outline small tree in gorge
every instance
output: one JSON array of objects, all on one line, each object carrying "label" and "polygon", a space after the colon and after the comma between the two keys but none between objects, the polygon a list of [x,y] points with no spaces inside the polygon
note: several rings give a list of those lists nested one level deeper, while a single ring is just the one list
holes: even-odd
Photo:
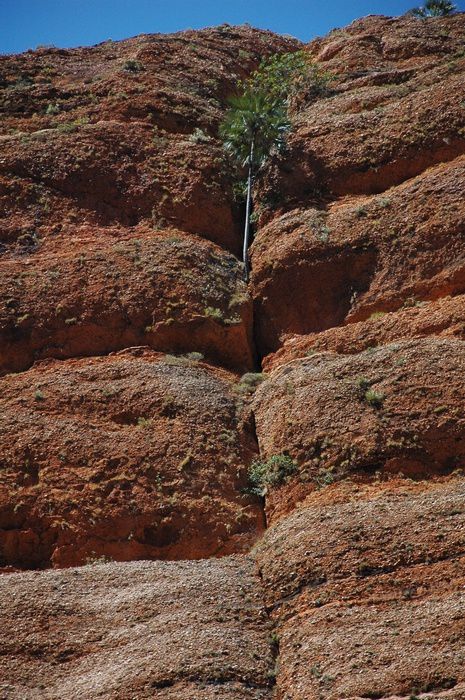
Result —
[{"label": "small tree in gorge", "polygon": [[274,150],[279,151],[284,146],[286,133],[291,126],[287,117],[286,102],[282,99],[264,91],[255,91],[251,86],[247,86],[243,94],[230,98],[229,102],[230,108],[220,129],[220,134],[224,141],[224,145],[239,165],[247,168],[247,185],[246,208],[243,247],[243,258],[246,282],[249,276],[249,263],[248,252],[250,237],[250,220],[252,205],[252,185],[254,177],[257,171]]},{"label": "small tree in gorge", "polygon": [[246,282],[249,275],[248,251],[250,236],[250,220],[252,205],[252,184],[260,168],[272,153],[280,150],[284,147],[286,132],[291,128],[287,112],[292,111],[293,101],[299,93],[309,100],[329,94],[328,86],[335,76],[324,71],[316,64],[310,61],[306,52],[301,50],[296,52],[276,55],[263,59],[259,67],[249,78],[238,85],[238,96],[229,99],[230,108],[220,129],[220,135],[223,139],[225,146],[241,169],[247,168],[247,186],[246,209],[243,249]]}]

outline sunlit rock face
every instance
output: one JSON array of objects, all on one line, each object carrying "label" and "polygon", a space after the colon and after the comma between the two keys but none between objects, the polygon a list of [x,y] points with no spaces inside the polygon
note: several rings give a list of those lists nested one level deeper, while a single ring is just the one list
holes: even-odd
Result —
[{"label": "sunlit rock face", "polygon": [[[460,700],[465,696],[463,606],[464,385],[465,289],[463,189],[465,168],[464,15],[428,20],[369,16],[307,44],[246,26],[154,35],[71,50],[48,48],[0,58],[0,576],[2,611],[0,696],[7,699],[262,700],[421,699]],[[303,49],[332,79],[323,91],[307,84],[291,99],[288,149],[270,157],[255,179],[251,281],[245,284],[241,254],[244,204],[217,131],[238,80],[248,77],[265,57]]]}]

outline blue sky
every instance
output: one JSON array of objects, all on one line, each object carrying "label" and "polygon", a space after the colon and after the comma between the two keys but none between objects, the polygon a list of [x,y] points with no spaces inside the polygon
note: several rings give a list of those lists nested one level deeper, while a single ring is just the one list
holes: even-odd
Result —
[{"label": "blue sky", "polygon": [[[324,34],[332,28],[342,26],[359,17],[369,14],[399,15],[423,0],[356,0],[352,2],[345,0],[330,0],[326,3],[319,0],[236,0],[232,1],[216,0],[159,0],[0,0],[0,53],[14,53],[49,44],[61,47],[91,45],[110,38],[116,40],[142,33],[171,32],[189,28],[199,28],[223,23],[240,24],[247,22],[255,26],[271,29],[279,33],[290,34],[306,41],[315,36]],[[464,0],[458,3],[460,10],[465,7]]]}]

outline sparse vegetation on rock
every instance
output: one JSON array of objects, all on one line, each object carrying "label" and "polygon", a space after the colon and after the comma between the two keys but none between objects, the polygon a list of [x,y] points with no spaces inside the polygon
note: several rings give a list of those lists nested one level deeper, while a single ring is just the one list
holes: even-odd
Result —
[{"label": "sparse vegetation on rock", "polygon": [[284,134],[290,127],[284,102],[273,94],[262,91],[256,91],[250,86],[242,94],[229,99],[230,109],[221,127],[221,135],[224,140],[225,147],[233,156],[239,165],[247,169],[246,201],[245,222],[243,244],[243,257],[245,280],[249,279],[249,260],[248,251],[250,240],[250,220],[252,208],[252,185],[254,176],[257,170],[269,156],[273,149],[280,150],[284,144]]},{"label": "sparse vegetation on rock", "polygon": [[279,455],[274,455],[265,460],[258,459],[253,461],[248,471],[249,487],[250,492],[263,497],[267,492],[269,488],[279,486],[283,484],[296,473],[298,466],[291,457],[284,454]]},{"label": "sparse vegetation on rock", "polygon": [[[2,615],[0,696],[10,699],[163,700],[306,700],[352,698],[465,698],[464,633],[465,421],[463,409],[465,365],[465,89],[464,16],[447,3],[426,3],[415,18],[367,16],[308,44],[243,25],[132,38],[74,50],[45,47],[16,56],[0,56],[1,153],[0,166],[0,579]],[[249,174],[248,220],[254,224],[250,285],[243,281],[244,177]],[[229,130],[232,159],[226,160],[223,142]],[[228,111],[228,95],[237,94],[237,110]]]},{"label": "sparse vegetation on rock", "polygon": [[419,18],[438,17],[448,16],[457,10],[457,6],[449,0],[426,0],[423,6],[418,7],[411,10],[411,14]]}]

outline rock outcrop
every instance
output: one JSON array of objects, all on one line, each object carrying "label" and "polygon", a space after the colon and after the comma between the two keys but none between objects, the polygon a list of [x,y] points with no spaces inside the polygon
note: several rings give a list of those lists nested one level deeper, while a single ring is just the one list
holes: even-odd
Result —
[{"label": "rock outcrop", "polygon": [[[1,697],[7,699],[272,700],[462,700],[465,696],[463,604],[465,425],[463,413],[465,354],[464,186],[465,182],[465,14],[435,19],[366,17],[309,44],[245,26],[153,35],[72,50],[45,48],[0,58],[0,476]],[[305,85],[292,99],[289,147],[264,165],[254,185],[256,226],[250,286],[245,285],[240,255],[244,209],[217,131],[232,91],[265,57],[301,49],[333,78],[324,90]]]},{"label": "rock outcrop", "polygon": [[431,302],[415,302],[393,313],[375,312],[365,321],[357,322],[331,328],[323,332],[306,335],[295,335],[290,337],[276,353],[268,355],[263,361],[263,367],[267,371],[297,358],[311,355],[317,352],[328,351],[343,354],[354,354],[396,341],[411,338],[423,338],[431,335],[435,336],[465,338],[465,295],[458,295],[453,297],[447,296]]},{"label": "rock outcrop", "polygon": [[99,355],[137,345],[147,345],[157,350],[177,352],[202,352],[212,361],[237,370],[251,369],[253,365],[252,330],[252,307],[237,259],[217,246],[177,230],[158,232],[144,228],[128,235],[118,229],[96,233],[85,228],[71,233],[77,246],[68,249],[63,239],[41,246],[31,259],[30,254],[5,259],[1,277],[0,326],[3,341],[0,351],[0,373],[19,371],[29,368],[35,360],[47,357],[64,358]]},{"label": "rock outcrop", "polygon": [[[312,208],[293,211],[276,218],[259,232],[253,248],[254,294],[257,311],[257,341],[262,355],[277,350],[283,339],[290,334],[306,334],[365,319],[376,313],[396,310],[449,295],[456,295],[465,291],[465,267],[464,250],[465,236],[462,190],[465,174],[465,159],[461,156],[450,163],[439,165],[397,187],[386,190],[382,196],[358,198],[349,202],[337,200],[325,210]],[[289,295],[294,300],[290,309],[288,302]]]},{"label": "rock outcrop", "polygon": [[102,698],[115,700],[159,698],[163,700],[209,700],[214,697],[229,700],[269,700],[274,662],[269,642],[270,626],[263,605],[260,586],[252,560],[236,557],[196,562],[140,562],[120,564],[95,564],[79,568],[8,576],[0,578],[3,605],[1,651],[3,660],[0,687],[2,697],[14,700]]},{"label": "rock outcrop", "polygon": [[261,509],[241,493],[247,482],[247,466],[256,453],[256,443],[249,427],[241,419],[241,402],[234,376],[187,357],[163,356],[137,348],[107,357],[62,362],[44,361],[29,371],[5,377],[2,383],[1,466],[0,515],[3,531],[0,537],[3,565],[23,566],[74,565],[103,556],[118,560],[154,558],[175,559],[215,556],[244,548],[262,527]]},{"label": "rock outcrop", "polygon": [[398,479],[366,485],[345,483],[313,494],[295,510],[270,528],[259,546],[258,559],[268,605],[277,628],[281,672],[278,676],[278,697],[294,700],[356,698],[462,698],[465,691],[463,660],[464,547],[463,476],[443,481],[434,479],[428,483]]},{"label": "rock outcrop", "polygon": [[[459,399],[464,393],[465,346],[461,340],[425,339],[390,344],[345,357],[325,352],[293,361],[279,368],[257,392],[254,403],[255,422],[261,455],[266,458],[276,454],[288,453],[299,466],[291,484],[305,490],[320,487],[354,474],[399,473],[421,479],[434,474],[445,473],[465,465],[465,426]],[[283,497],[287,491],[284,487],[277,493]]]}]

